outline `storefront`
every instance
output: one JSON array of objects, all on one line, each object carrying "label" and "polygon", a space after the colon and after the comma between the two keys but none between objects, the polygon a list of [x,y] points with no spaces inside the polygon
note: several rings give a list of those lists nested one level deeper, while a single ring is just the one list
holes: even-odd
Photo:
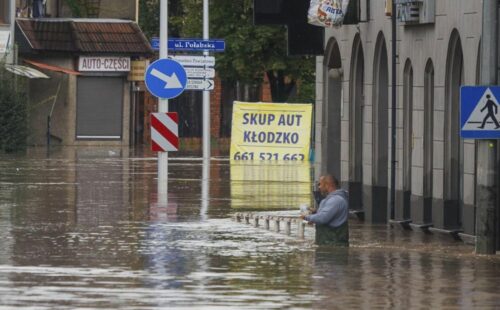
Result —
[{"label": "storefront", "polygon": [[29,90],[30,104],[29,121],[30,131],[28,143],[32,145],[44,145],[51,141],[60,145],[130,145],[130,121],[133,117],[132,100],[133,96],[131,84],[128,80],[132,60],[150,56],[152,52],[151,47],[135,22],[116,20],[46,19],[42,20],[18,19],[16,37],[20,50],[20,58],[29,65],[37,67],[49,75],[52,79],[31,81]]}]

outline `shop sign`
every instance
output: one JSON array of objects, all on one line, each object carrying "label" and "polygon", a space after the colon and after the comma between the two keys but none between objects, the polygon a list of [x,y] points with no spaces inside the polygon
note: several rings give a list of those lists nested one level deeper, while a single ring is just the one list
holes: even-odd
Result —
[{"label": "shop sign", "polygon": [[131,68],[131,61],[129,57],[117,57],[81,56],[79,59],[79,71],[104,72],[129,72]]},{"label": "shop sign", "polygon": [[135,61],[131,61],[131,69],[128,76],[128,80],[131,81],[144,81],[144,78],[146,70],[149,65],[149,60],[133,60]]}]

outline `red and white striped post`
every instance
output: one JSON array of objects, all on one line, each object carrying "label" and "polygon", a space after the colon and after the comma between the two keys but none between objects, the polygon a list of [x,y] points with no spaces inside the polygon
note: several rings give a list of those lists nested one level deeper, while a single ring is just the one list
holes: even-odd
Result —
[{"label": "red and white striped post", "polygon": [[157,152],[161,152],[178,151],[179,147],[178,122],[178,114],[175,112],[168,112],[166,113],[155,113],[151,114],[151,129],[152,147],[152,151]]}]

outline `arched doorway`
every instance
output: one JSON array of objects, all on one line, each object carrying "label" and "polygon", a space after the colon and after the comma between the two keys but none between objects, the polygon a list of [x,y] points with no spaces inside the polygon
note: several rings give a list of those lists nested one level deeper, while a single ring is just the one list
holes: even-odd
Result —
[{"label": "arched doorway", "polygon": [[349,127],[350,129],[349,156],[350,160],[349,165],[349,174],[350,208],[356,210],[361,210],[363,207],[362,203],[363,191],[363,156],[363,129],[364,81],[364,61],[363,50],[359,34],[357,34],[354,39],[352,51],[350,74],[350,91],[349,95],[350,101]]},{"label": "arched doorway", "polygon": [[341,172],[341,128],[342,94],[342,79],[343,75],[340,50],[339,46],[335,38],[331,38],[327,45],[324,61],[324,79],[325,83],[322,119],[322,130],[323,134],[321,139],[322,145],[322,173],[333,173],[337,178],[342,179]]},{"label": "arched doorway", "polygon": [[432,223],[432,212],[433,190],[433,154],[434,146],[433,147],[434,128],[434,68],[432,60],[430,58],[426,64],[424,76],[424,123],[423,150],[424,154],[423,163],[423,205],[422,224],[428,224]]},{"label": "arched doorway", "polygon": [[401,207],[396,209],[396,219],[403,220],[407,220],[411,218],[411,196],[412,176],[411,172],[412,168],[413,134],[413,88],[414,84],[413,79],[413,68],[410,60],[408,59],[405,64],[403,76],[403,155],[402,162],[403,166],[402,177],[403,184],[402,189],[402,203],[400,203]]},{"label": "arched doorway", "polygon": [[374,60],[373,93],[373,108],[372,139],[373,143],[372,154],[373,161],[372,168],[372,188],[373,202],[370,210],[367,210],[366,219],[374,223],[386,223],[388,215],[388,203],[387,199],[388,183],[388,151],[389,147],[388,136],[388,130],[389,116],[388,112],[389,90],[388,55],[384,36],[381,31],[378,36],[375,48]]},{"label": "arched doorway", "polygon": [[459,228],[462,226],[463,192],[463,142],[460,138],[459,132],[460,128],[459,123],[459,109],[460,87],[463,83],[463,52],[460,37],[457,30],[453,30],[449,44],[447,58],[445,89],[445,104],[444,159],[444,210],[440,215],[443,217],[436,220],[437,225],[449,229]]}]

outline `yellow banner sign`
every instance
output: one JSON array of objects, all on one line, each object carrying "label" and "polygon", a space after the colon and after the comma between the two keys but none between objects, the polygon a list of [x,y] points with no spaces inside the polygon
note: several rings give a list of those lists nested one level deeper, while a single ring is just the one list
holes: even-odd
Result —
[{"label": "yellow banner sign", "polygon": [[308,161],[309,157],[311,130],[312,104],[285,104],[253,103],[235,102],[233,109],[232,134],[230,156],[231,160],[277,160]]}]

